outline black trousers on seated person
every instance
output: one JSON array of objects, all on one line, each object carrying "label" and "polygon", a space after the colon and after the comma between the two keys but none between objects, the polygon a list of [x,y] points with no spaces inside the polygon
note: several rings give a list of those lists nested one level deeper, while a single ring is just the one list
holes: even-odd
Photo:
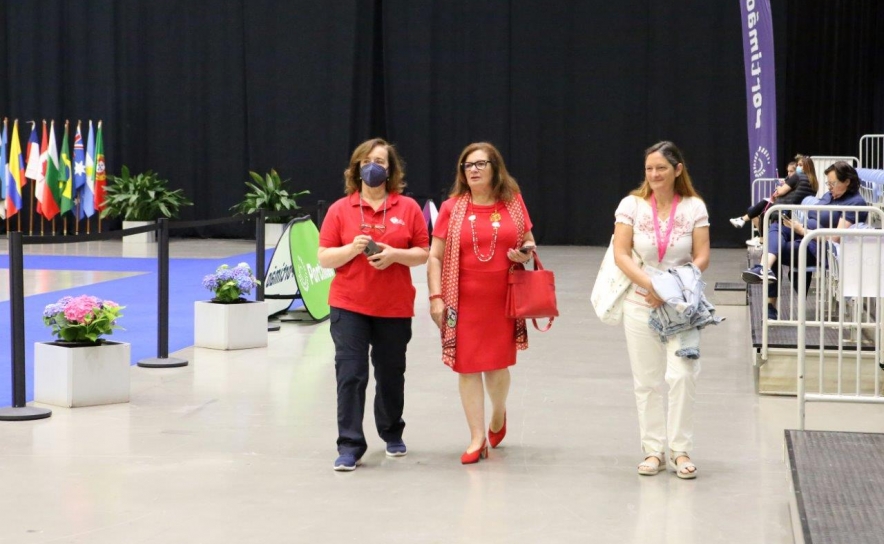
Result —
[{"label": "black trousers on seated person", "polygon": [[761,201],[753,205],[748,208],[746,214],[750,219],[750,220],[761,216],[767,208],[768,206],[773,205],[766,200],[761,200]]},{"label": "black trousers on seated person", "polygon": [[[798,294],[799,284],[799,280],[798,271],[793,269],[789,269],[790,282],[795,293]],[[777,298],[779,294],[779,289],[778,282],[772,282],[768,284],[768,298]],[[811,281],[813,272],[806,272],[806,287],[804,295],[807,296],[811,285]]]},{"label": "black trousers on seated person", "polygon": [[412,318],[393,318],[375,317],[332,307],[330,314],[330,331],[335,347],[335,364],[337,383],[337,411],[338,433],[337,445],[339,454],[349,453],[360,459],[367,449],[363,426],[366,390],[369,378],[369,352],[374,371],[375,382],[374,415],[378,433],[385,443],[401,439],[405,424],[402,416],[404,405],[404,375],[406,367],[406,349],[412,335],[411,326]]}]

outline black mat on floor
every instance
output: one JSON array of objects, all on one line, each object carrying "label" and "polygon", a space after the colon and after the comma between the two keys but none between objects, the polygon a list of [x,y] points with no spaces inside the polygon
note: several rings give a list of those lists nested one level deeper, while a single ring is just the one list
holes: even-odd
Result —
[{"label": "black mat on floor", "polygon": [[785,436],[794,490],[805,543],[879,544],[884,542],[884,434],[785,430]]},{"label": "black mat on floor", "polygon": [[[763,289],[761,284],[748,285],[748,293],[750,316],[750,322],[753,348],[762,348],[763,312],[767,312],[767,296],[762,295]],[[797,349],[797,326],[793,325],[770,326],[768,342],[768,347]],[[789,320],[797,308],[797,299],[788,281],[781,281],[779,285],[779,315],[781,320]],[[839,331],[837,327],[824,327],[823,348],[837,350],[839,346]],[[820,327],[808,326],[806,332],[806,346],[812,348],[818,348],[820,344]],[[856,350],[856,343],[845,339],[841,345],[846,349]],[[863,351],[874,350],[874,345],[864,345],[859,348]]]}]

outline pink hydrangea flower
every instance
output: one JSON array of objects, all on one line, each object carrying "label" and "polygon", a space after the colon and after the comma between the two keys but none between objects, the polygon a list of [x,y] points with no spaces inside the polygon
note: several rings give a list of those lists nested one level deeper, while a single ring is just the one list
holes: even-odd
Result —
[{"label": "pink hydrangea flower", "polygon": [[84,295],[72,299],[64,310],[65,318],[70,321],[83,324],[87,323],[86,317],[91,315],[94,310],[100,308],[100,301],[95,297]]}]

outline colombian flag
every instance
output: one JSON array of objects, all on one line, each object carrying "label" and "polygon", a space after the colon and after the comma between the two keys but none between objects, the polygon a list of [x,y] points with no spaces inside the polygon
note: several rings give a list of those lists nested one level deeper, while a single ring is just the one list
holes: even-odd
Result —
[{"label": "colombian flag", "polygon": [[9,154],[8,175],[8,192],[6,202],[6,211],[7,219],[20,211],[22,207],[22,188],[24,184],[25,172],[25,166],[21,151],[21,147],[18,132],[18,120],[14,121],[11,137]]}]

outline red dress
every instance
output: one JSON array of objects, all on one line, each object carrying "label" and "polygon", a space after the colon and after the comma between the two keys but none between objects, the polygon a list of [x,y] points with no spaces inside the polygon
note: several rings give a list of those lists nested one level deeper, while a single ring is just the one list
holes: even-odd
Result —
[{"label": "red dress", "polygon": [[[459,373],[472,373],[502,369],[514,365],[516,360],[515,320],[505,317],[505,309],[508,271],[513,262],[507,258],[507,249],[521,246],[516,227],[503,202],[493,205],[484,206],[470,205],[465,215],[460,234],[458,307],[455,370]],[[450,216],[457,199],[449,199],[442,205],[436,222],[433,227],[433,236],[443,239],[447,237]],[[487,262],[480,261],[474,248],[473,235],[468,217],[474,213],[476,217],[474,224],[478,250],[483,259],[490,255],[493,235],[491,215],[495,210],[501,215],[493,257]],[[526,232],[531,230],[532,225],[520,194],[516,196],[524,214]]]}]

